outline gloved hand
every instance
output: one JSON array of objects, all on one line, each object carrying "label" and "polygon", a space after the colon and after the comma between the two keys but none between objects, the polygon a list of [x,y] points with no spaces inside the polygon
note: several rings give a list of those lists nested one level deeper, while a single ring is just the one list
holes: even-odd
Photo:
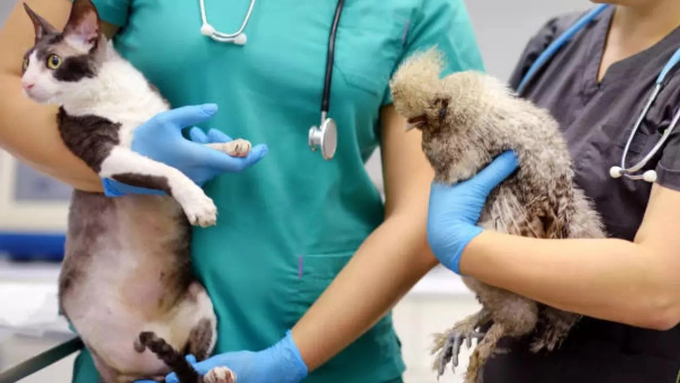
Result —
[{"label": "gloved hand", "polygon": [[[203,375],[215,367],[224,366],[232,370],[236,375],[236,382],[241,383],[297,383],[303,380],[308,374],[308,370],[292,338],[291,332],[289,330],[283,339],[271,347],[258,352],[244,351],[226,353],[214,356],[201,362],[192,364],[197,371]],[[172,373],[166,376],[166,383],[178,383],[176,375]]]},{"label": "gloved hand", "polygon": [[[140,154],[178,169],[198,185],[201,186],[206,182],[223,173],[242,171],[258,162],[267,153],[267,147],[263,145],[254,146],[246,157],[242,158],[231,156],[205,146],[204,143],[227,142],[232,139],[216,130],[211,130],[207,136],[199,128],[195,127],[190,131],[192,140],[188,140],[182,136],[182,129],[209,120],[217,111],[217,106],[213,104],[204,105],[186,106],[159,113],[144,124],[136,129],[132,140],[131,149]],[[104,191],[107,196],[119,196],[127,194],[164,194],[166,192],[131,186],[108,178],[103,180]]]},{"label": "gloved hand", "polygon": [[432,183],[429,202],[427,228],[427,234],[428,242],[434,254],[443,265],[456,273],[460,275],[459,264],[460,256],[464,249],[470,241],[482,232],[482,227],[476,226],[489,193],[516,170],[518,165],[516,155],[510,150],[500,155],[485,168],[471,178],[451,186],[438,183]]}]

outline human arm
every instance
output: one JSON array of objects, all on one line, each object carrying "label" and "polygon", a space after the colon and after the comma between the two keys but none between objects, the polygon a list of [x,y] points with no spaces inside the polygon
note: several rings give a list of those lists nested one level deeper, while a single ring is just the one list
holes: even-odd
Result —
[{"label": "human arm", "polygon": [[[386,207],[384,221],[363,243],[352,258],[284,339],[268,349],[258,352],[243,351],[218,355],[194,366],[203,374],[217,365],[231,367],[244,383],[263,382],[298,382],[301,377],[314,370],[348,346],[374,325],[430,270],[439,263],[428,249],[425,235],[428,189],[433,173],[420,148],[420,133],[415,130],[405,133],[405,120],[394,111],[394,106],[383,107],[382,152]],[[177,382],[172,374],[167,379],[168,383]],[[278,379],[283,372],[288,377]],[[249,367],[254,365],[258,366],[257,371]],[[328,332],[329,326],[335,330]]]},{"label": "human arm", "polygon": [[[318,367],[358,338],[388,312],[437,262],[427,247],[425,229],[428,186],[433,174],[420,148],[420,135],[414,131],[404,133],[405,120],[394,112],[393,106],[386,106],[383,112],[382,151],[386,207],[384,221],[366,240],[328,288],[293,328],[293,337],[307,366],[312,370]],[[331,334],[327,330],[328,326],[335,329]]]},{"label": "human arm", "polygon": [[[3,53],[0,57],[0,95],[0,146],[18,159],[46,174],[82,190],[97,192],[103,190],[101,181],[96,174],[66,148],[59,135],[56,122],[57,107],[51,106],[39,105],[22,94],[21,81],[21,65],[25,51],[33,45],[34,35],[33,27],[22,6],[22,2],[17,2],[0,33],[0,49]],[[67,0],[26,0],[28,5],[55,26],[63,26],[68,18],[71,3]],[[106,24],[102,28],[110,37],[115,33],[116,27]]]},{"label": "human arm", "polygon": [[589,316],[646,328],[665,330],[676,326],[680,320],[680,238],[677,234],[680,228],[677,218],[680,214],[680,192],[655,184],[652,189],[650,200],[642,223],[633,242],[617,239],[582,239],[554,240],[534,239],[491,232],[484,232],[470,242],[463,252],[460,264],[461,272],[485,282],[564,310],[576,312]]},{"label": "human arm", "polygon": [[[529,238],[482,230],[476,224],[483,205],[490,191],[514,170],[516,163],[510,156],[505,155],[498,158],[477,176],[452,187],[432,184],[428,221],[428,240],[437,258],[449,269],[557,308],[589,316],[636,326],[661,330],[673,327],[680,321],[680,279],[676,277],[680,269],[680,241],[674,233],[679,229],[676,218],[680,212],[680,192],[658,185],[654,185],[644,219],[633,242],[616,239],[564,239],[556,240]],[[493,176],[487,177],[481,173],[490,172]]]},{"label": "human arm", "polygon": [[[417,281],[437,264],[427,247],[424,235],[428,188],[433,173],[422,152],[420,135],[417,131],[405,133],[405,121],[395,113],[386,80],[381,112],[381,145],[386,196],[385,220],[368,237],[343,269],[319,298],[285,337],[273,346],[259,352],[239,351],[218,355],[196,365],[201,373],[215,366],[222,365],[234,369],[242,383],[287,382],[299,382],[300,376],[295,374],[282,381],[280,371],[299,371],[301,366],[305,376],[345,349],[380,320]],[[401,33],[391,38],[404,43],[399,45],[401,60],[413,53],[436,45],[447,57],[444,74],[467,69],[483,70],[480,53],[475,42],[473,30],[462,0],[424,0],[413,11],[409,20],[406,37]],[[257,371],[249,370],[252,365],[261,366]],[[176,381],[171,374],[167,381],[171,383]],[[329,326],[334,328],[333,334],[326,331]]]}]

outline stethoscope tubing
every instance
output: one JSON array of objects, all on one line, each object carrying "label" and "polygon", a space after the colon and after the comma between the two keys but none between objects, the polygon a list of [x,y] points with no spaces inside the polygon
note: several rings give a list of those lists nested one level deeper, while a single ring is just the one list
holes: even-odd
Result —
[{"label": "stethoscope tubing", "polygon": [[329,111],[330,103],[330,95],[334,61],[336,37],[341,14],[344,4],[344,0],[339,0],[336,7],[334,18],[329,35],[327,53],[323,94],[321,107],[322,117],[322,124]]},{"label": "stethoscope tubing", "polygon": [[[240,27],[238,31],[232,34],[227,34],[217,31],[214,32],[211,37],[219,41],[227,42],[231,41],[236,37],[242,34],[249,21],[251,17],[252,13],[256,0],[251,0],[250,3],[249,8]],[[209,25],[207,18],[206,12],[206,8],[203,0],[199,0],[200,4],[200,8],[202,21],[203,25]]]},{"label": "stethoscope tubing", "polygon": [[608,6],[606,3],[598,6],[591,10],[561,35],[543,52],[539,56],[527,72],[517,88],[517,93],[520,94],[524,91],[528,83],[550,58],[577,33],[581,30],[598,15],[605,10]]},{"label": "stethoscope tubing", "polygon": [[[323,91],[321,105],[321,119],[319,127],[312,126],[308,134],[309,145],[315,150],[318,146],[322,146],[322,153],[324,158],[331,159],[335,152],[337,144],[336,137],[336,125],[332,118],[328,118],[334,61],[336,37],[341,14],[344,6],[344,0],[338,0],[334,14],[333,22],[329,32],[327,50]],[[202,23],[201,30],[201,34],[205,35],[218,42],[231,43],[242,45],[246,44],[247,39],[244,31],[251,17],[256,0],[250,0],[250,5],[242,23],[238,31],[231,34],[226,34],[215,30],[213,26],[208,23],[205,0],[199,0]]]}]

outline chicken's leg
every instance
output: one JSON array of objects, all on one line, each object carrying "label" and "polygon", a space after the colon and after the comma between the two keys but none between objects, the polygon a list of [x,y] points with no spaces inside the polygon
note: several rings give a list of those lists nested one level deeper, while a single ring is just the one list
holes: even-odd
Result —
[{"label": "chicken's leg", "polygon": [[488,330],[483,338],[479,343],[471,356],[465,378],[465,383],[483,383],[483,369],[488,359],[495,354],[505,352],[497,348],[497,343],[502,337],[506,335],[504,326],[499,323],[494,323]]},{"label": "chicken's leg", "polygon": [[432,353],[437,353],[435,360],[434,367],[438,372],[438,377],[442,375],[448,362],[452,361],[452,369],[455,373],[455,369],[458,365],[458,359],[461,347],[464,341],[469,349],[472,345],[472,339],[481,340],[486,335],[476,330],[488,322],[490,318],[489,312],[483,308],[478,312],[465,318],[454,325],[448,332],[435,335],[435,344]]}]

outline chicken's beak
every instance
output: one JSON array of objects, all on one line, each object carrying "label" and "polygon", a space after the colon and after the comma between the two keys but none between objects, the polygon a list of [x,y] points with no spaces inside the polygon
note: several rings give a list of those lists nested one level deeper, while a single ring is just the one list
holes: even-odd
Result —
[{"label": "chicken's beak", "polygon": [[427,119],[425,115],[415,117],[407,119],[406,130],[407,132],[413,129],[422,129],[423,125],[427,123]]}]

